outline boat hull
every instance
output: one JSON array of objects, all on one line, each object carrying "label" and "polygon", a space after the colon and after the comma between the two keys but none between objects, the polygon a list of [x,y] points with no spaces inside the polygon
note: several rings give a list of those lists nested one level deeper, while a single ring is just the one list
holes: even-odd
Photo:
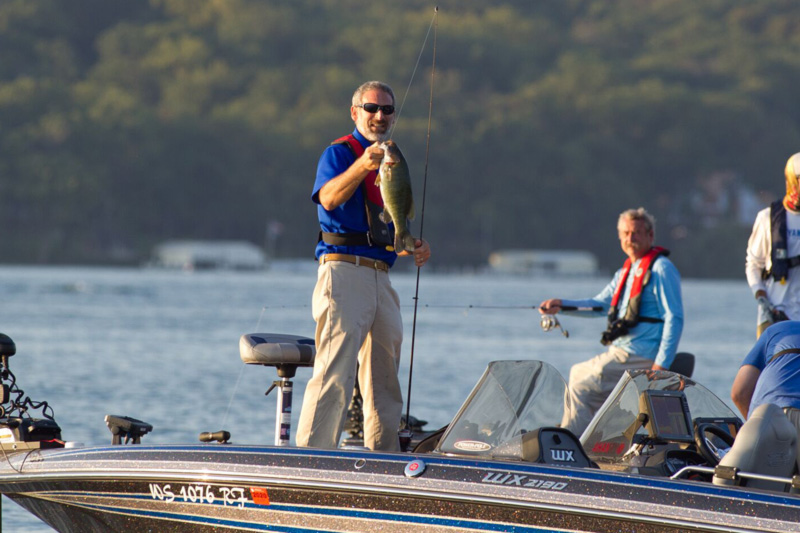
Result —
[{"label": "boat hull", "polygon": [[800,498],[790,495],[715,486],[709,483],[650,478],[591,469],[568,468],[516,462],[474,460],[430,455],[416,456],[365,451],[222,445],[124,446],[38,451],[10,454],[0,467],[0,491],[59,532],[202,532],[209,531],[364,532],[454,532],[502,531],[525,532],[631,532],[726,531],[777,532],[800,531]]}]

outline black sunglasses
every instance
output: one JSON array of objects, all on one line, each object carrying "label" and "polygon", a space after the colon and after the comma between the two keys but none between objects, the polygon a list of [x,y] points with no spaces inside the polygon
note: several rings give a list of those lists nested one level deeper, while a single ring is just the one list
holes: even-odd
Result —
[{"label": "black sunglasses", "polygon": [[377,113],[380,108],[384,115],[392,115],[396,108],[392,105],[380,105],[373,103],[366,103],[364,104],[356,105],[355,107],[363,108],[367,112],[372,114]]}]

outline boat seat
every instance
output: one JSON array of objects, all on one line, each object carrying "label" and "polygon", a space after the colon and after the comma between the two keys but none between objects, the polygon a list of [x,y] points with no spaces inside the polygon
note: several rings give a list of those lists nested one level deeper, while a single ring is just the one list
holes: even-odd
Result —
[{"label": "boat seat", "polygon": [[680,352],[675,354],[675,358],[669,368],[670,371],[678,373],[688,377],[692,377],[695,364],[695,357],[693,354],[686,352]]},{"label": "boat seat", "polygon": [[315,354],[315,339],[295,335],[266,333],[243,334],[239,344],[241,360],[246,364],[251,364],[276,367],[279,377],[293,377],[297,368],[313,366]]},{"label": "boat seat", "polygon": [[773,404],[764,404],[756,408],[738,432],[733,445],[730,450],[721,460],[712,481],[717,485],[737,485],[770,490],[784,491],[788,489],[787,484],[774,481],[755,479],[742,479],[734,474],[738,471],[787,478],[791,478],[794,471],[797,452],[797,430],[784,413],[782,409]]},{"label": "boat seat", "polygon": [[565,428],[555,427],[542,427],[524,434],[522,438],[522,456],[524,461],[552,465],[575,467],[590,467],[597,468],[596,464],[588,457],[579,440],[572,432]]}]

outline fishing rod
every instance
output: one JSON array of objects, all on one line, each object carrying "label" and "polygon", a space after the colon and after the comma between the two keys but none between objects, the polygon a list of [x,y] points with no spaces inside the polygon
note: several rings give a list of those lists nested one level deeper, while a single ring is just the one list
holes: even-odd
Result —
[{"label": "fishing rod", "polygon": [[[507,305],[473,304],[418,304],[400,305],[404,308],[415,307],[420,307],[430,309],[456,309],[499,310],[539,310],[542,308],[537,305]],[[270,309],[291,309],[310,308],[311,304],[283,304],[279,305],[266,305],[262,307],[262,311]],[[564,306],[559,309],[564,311],[583,312],[595,312],[602,311],[603,308],[599,306],[589,307]]]},{"label": "fishing rod", "polygon": [[603,306],[582,306],[584,307],[576,306],[559,306],[561,311],[582,312],[598,312],[603,310]]},{"label": "fishing rod", "polygon": [[[434,88],[435,62],[436,56],[438,6],[435,6],[431,25],[433,29],[432,61],[430,87],[429,108],[427,130],[423,180],[422,203],[421,209],[419,239],[422,240],[423,236],[428,168],[430,145]],[[413,435],[410,426],[410,410],[412,383],[417,313],[419,298],[419,284],[421,267],[417,266],[412,327],[411,348],[410,355],[408,385],[406,401],[406,412],[404,428],[398,433],[402,451],[407,450]],[[426,34],[423,50],[427,40]],[[429,27],[428,34],[431,32]]]}]

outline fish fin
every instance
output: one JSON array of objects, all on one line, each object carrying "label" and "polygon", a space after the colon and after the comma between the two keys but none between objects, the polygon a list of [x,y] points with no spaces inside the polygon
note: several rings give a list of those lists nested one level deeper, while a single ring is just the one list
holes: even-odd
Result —
[{"label": "fish fin", "polygon": [[375,180],[374,182],[375,186],[379,187],[381,182],[381,176],[379,172],[376,176]]},{"label": "fish fin", "polygon": [[415,248],[415,243],[416,239],[408,232],[401,233],[396,233],[395,237],[395,241],[394,245],[397,250],[404,250],[409,252],[413,252]]},{"label": "fish fin", "polygon": [[389,224],[393,220],[389,212],[385,210],[379,214],[378,218],[385,224]]},{"label": "fish fin", "polygon": [[415,250],[416,238],[412,235],[410,233],[405,236],[404,240],[405,248],[407,251],[412,252]]},{"label": "fish fin", "polygon": [[409,209],[408,217],[407,215],[408,220],[414,220],[415,218],[415,208],[414,203],[412,198],[412,200]]}]

